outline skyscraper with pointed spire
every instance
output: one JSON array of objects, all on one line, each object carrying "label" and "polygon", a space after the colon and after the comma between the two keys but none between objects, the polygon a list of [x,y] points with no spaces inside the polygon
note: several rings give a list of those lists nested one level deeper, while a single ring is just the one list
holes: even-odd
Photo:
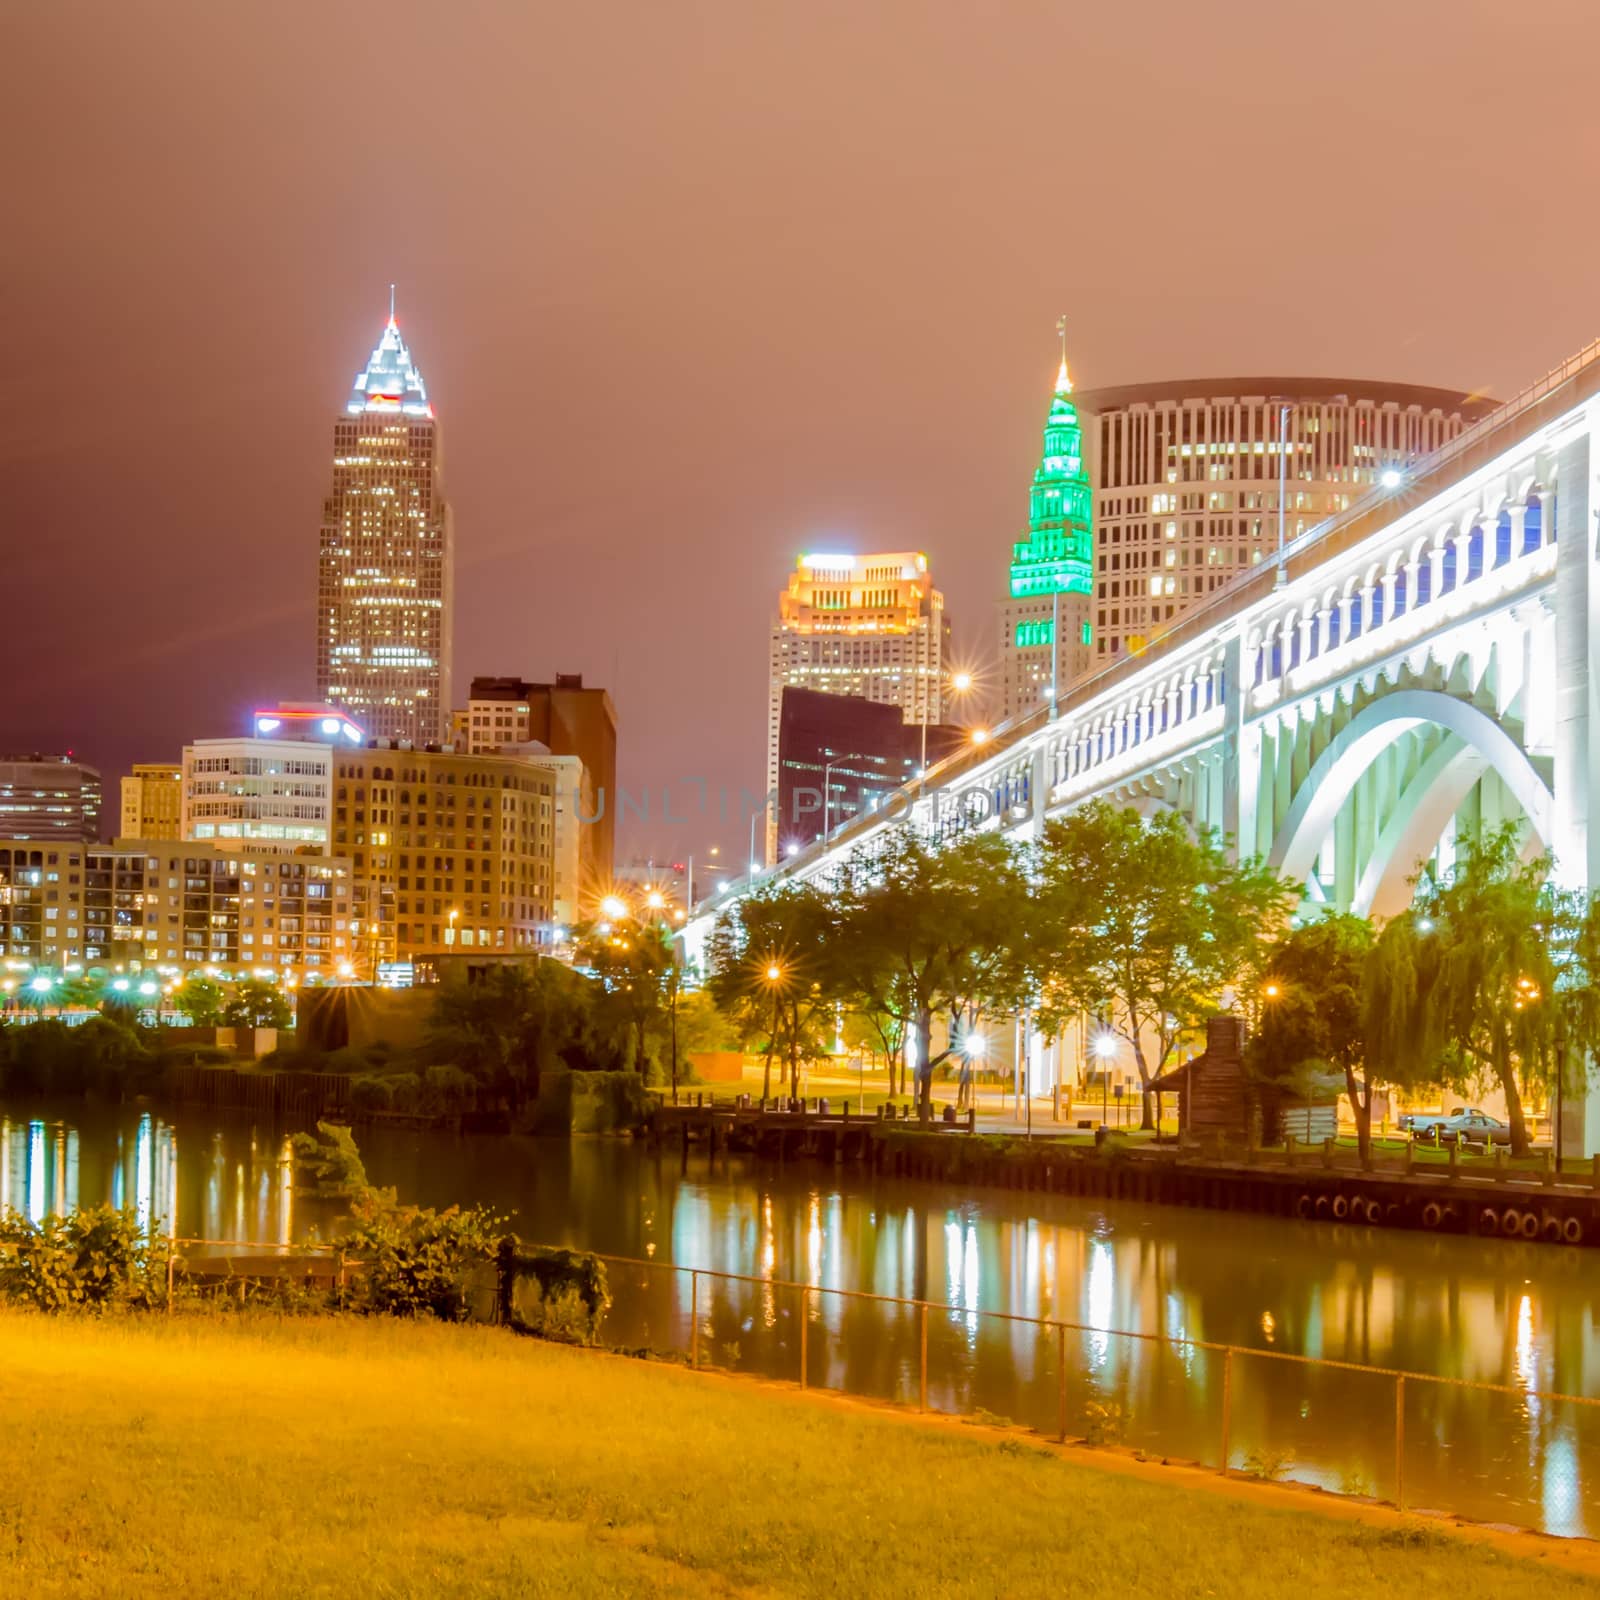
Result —
[{"label": "skyscraper with pointed spire", "polygon": [[439,431],[423,381],[397,326],[391,289],[390,317],[364,370],[357,375],[344,411],[335,423],[333,489],[325,504],[320,538],[317,673],[318,698],[343,710],[372,736],[426,743],[442,740],[451,707],[449,687],[452,589],[452,535],[449,509],[442,495]]},{"label": "skyscraper with pointed spire", "polygon": [[1084,463],[1082,433],[1063,346],[1063,354],[1043,433],[1043,454],[1032,484],[1027,535],[1013,546],[1007,598],[1000,604],[1001,714],[1005,720],[1039,706],[1089,669],[1091,642],[1090,603],[1095,579],[1091,489]]}]

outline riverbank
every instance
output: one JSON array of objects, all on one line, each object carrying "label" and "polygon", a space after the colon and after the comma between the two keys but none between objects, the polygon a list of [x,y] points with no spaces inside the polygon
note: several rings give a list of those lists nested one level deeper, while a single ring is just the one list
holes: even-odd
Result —
[{"label": "riverbank", "polygon": [[1592,1583],[1564,1569],[1560,1545],[1528,1542],[1551,1556],[1528,1561],[1387,1513],[1363,1519],[1276,1507],[1234,1494],[1224,1509],[1212,1488],[1154,1481],[960,1425],[928,1425],[750,1384],[514,1339],[497,1330],[328,1319],[52,1320],[0,1313],[8,1396],[0,1418],[0,1592],[49,1594],[521,1594],[1022,1595],[1054,1593],[1273,1596],[1422,1595],[1484,1600],[1536,1582],[1548,1600],[1592,1592]]}]

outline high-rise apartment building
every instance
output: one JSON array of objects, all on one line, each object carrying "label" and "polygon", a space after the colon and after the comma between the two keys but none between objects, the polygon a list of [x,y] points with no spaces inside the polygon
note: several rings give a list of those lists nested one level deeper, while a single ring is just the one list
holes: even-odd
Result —
[{"label": "high-rise apartment building", "polygon": [[1287,377],[1249,377],[1127,385],[1079,392],[1092,474],[1097,545],[1092,632],[1096,667],[1139,649],[1169,623],[1245,569],[1272,559],[1278,547],[1280,465],[1284,474],[1283,535],[1287,543],[1344,508],[1391,472],[1398,475],[1496,407],[1494,401],[1453,390],[1368,381]]},{"label": "high-rise apartment building", "polygon": [[37,966],[128,963],[137,968],[211,966],[229,972],[270,968],[292,978],[370,975],[372,961],[391,934],[374,893],[354,876],[349,859],[253,856],[233,847],[189,841],[120,839],[108,846],[43,839],[0,844],[0,956]]},{"label": "high-rise apartment building", "polygon": [[1044,428],[1042,458],[1032,480],[1027,535],[1013,546],[1008,593],[1000,608],[1000,693],[1002,721],[1035,708],[1088,668],[1090,662],[1094,543],[1090,482],[1084,461],[1082,433],[1064,352]]},{"label": "high-rise apartment building", "polygon": [[767,798],[765,859],[774,862],[779,845],[778,806],[772,802],[779,789],[782,698],[786,686],[858,697],[899,708],[904,723],[933,725],[941,722],[944,704],[944,666],[950,634],[941,592],[933,586],[926,556],[919,552],[890,552],[861,555],[810,554],[800,557],[779,600],[778,615],[772,627],[769,666],[769,716],[765,776]]},{"label": "high-rise apartment building", "polygon": [[312,738],[241,737],[200,740],[183,748],[180,837],[185,840],[222,842],[253,853],[326,853],[330,844],[334,752],[328,744]]},{"label": "high-rise apartment building", "polygon": [[101,779],[98,770],[67,755],[32,755],[0,756],[0,839],[92,841],[98,838],[102,795]]},{"label": "high-rise apartment building", "polygon": [[452,582],[452,536],[449,510],[442,494],[439,430],[421,378],[395,322],[392,307],[389,320],[334,429],[334,474],[320,534],[317,670],[318,697],[348,714],[372,736],[428,744],[443,738],[449,710]]},{"label": "high-rise apartment building", "polygon": [[134,765],[131,773],[120,780],[120,837],[143,840],[175,840],[181,836],[182,798],[182,769],[180,764],[147,763]]},{"label": "high-rise apartment building", "polygon": [[453,719],[457,744],[470,753],[487,754],[537,741],[556,757],[577,757],[581,765],[577,800],[570,791],[559,798],[559,806],[572,815],[562,820],[575,824],[578,842],[578,898],[583,904],[573,915],[588,915],[593,899],[609,888],[614,867],[615,820],[619,801],[616,783],[617,719],[615,707],[606,689],[584,685],[582,674],[556,674],[553,683],[533,683],[513,677],[474,677],[466,705]]},{"label": "high-rise apartment building", "polygon": [[455,950],[536,951],[553,943],[555,775],[517,757],[419,749],[396,742],[374,741],[363,747],[333,750],[333,851],[352,860],[355,875],[394,906],[394,957],[403,963]]}]

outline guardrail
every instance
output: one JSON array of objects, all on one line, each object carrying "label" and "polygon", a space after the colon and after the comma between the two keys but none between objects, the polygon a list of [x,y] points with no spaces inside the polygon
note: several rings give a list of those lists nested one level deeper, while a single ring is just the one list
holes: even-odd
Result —
[{"label": "guardrail", "polygon": [[1306,1481],[1322,1489],[1566,1536],[1600,1535],[1600,1399],[1538,1388],[1437,1375],[1222,1343],[1179,1333],[1147,1332],[603,1254],[613,1301],[604,1342],[682,1354],[691,1368],[744,1372],[935,1412],[1014,1422],[1060,1441],[1081,1438],[1238,1475]]}]

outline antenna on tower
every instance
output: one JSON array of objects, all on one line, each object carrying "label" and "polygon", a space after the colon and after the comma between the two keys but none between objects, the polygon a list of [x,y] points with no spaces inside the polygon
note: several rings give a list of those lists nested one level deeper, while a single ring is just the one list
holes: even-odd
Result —
[{"label": "antenna on tower", "polygon": [[1068,370],[1066,350],[1066,332],[1067,320],[1064,314],[1058,318],[1056,328],[1061,341],[1061,357],[1056,386],[1056,394],[1070,393],[1072,388]]},{"label": "antenna on tower", "polygon": [[390,322],[393,323],[395,316],[395,293],[396,287],[394,283],[390,283]]},{"label": "antenna on tower", "polygon": [[1064,314],[1058,318],[1056,329],[1061,342],[1061,353],[1062,363],[1066,362],[1066,338],[1067,320]]}]

